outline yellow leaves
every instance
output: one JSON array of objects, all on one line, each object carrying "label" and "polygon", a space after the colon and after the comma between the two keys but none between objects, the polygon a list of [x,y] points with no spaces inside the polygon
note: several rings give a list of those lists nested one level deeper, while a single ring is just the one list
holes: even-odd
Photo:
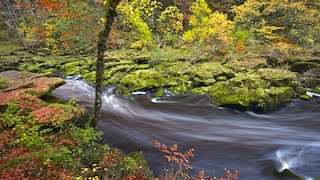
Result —
[{"label": "yellow leaves", "polygon": [[141,49],[147,44],[151,44],[152,42],[152,33],[147,22],[148,18],[152,16],[153,16],[155,10],[159,8],[160,4],[157,2],[153,0],[135,0],[130,2],[124,3],[124,2],[117,6],[117,9],[121,21],[131,29],[132,29],[136,36],[135,37],[135,42],[131,44],[131,48],[140,49]]},{"label": "yellow leaves", "polygon": [[85,172],[89,171],[89,168],[82,168],[82,169],[81,173],[85,173]]},{"label": "yellow leaves", "polygon": [[224,14],[217,11],[212,13],[205,16],[198,17],[199,14],[203,15],[207,13],[191,12],[193,13],[190,18],[189,24],[194,27],[190,30],[186,31],[183,35],[183,40],[186,42],[194,42],[196,41],[201,44],[205,42],[207,42],[211,44],[212,45],[216,44],[223,45],[223,46],[232,43],[232,31],[234,27],[233,23],[227,19],[227,15]]},{"label": "yellow leaves", "polygon": [[192,14],[190,17],[189,24],[192,26],[198,26],[202,24],[206,24],[208,22],[209,18],[208,18],[212,12],[205,0],[196,0],[196,2],[194,2],[190,8]]},{"label": "yellow leaves", "polygon": [[247,25],[253,23],[257,18],[261,16],[261,14],[260,9],[264,6],[266,2],[261,2],[257,0],[247,0],[244,4],[237,6],[233,6],[231,12],[235,14],[234,19],[235,22],[240,24],[244,24]]},{"label": "yellow leaves", "polygon": [[44,166],[51,167],[52,160],[50,159],[46,159],[43,163]]},{"label": "yellow leaves", "polygon": [[101,17],[98,23],[99,24],[105,24],[106,23],[106,19],[103,17]]},{"label": "yellow leaves", "polygon": [[245,49],[245,45],[243,39],[242,41],[241,39],[237,41],[236,47],[236,51],[237,53],[241,52]]},{"label": "yellow leaves", "polygon": [[190,43],[194,41],[195,41],[195,31],[189,30],[187,31],[183,34],[182,40],[183,38],[183,41]]},{"label": "yellow leaves", "polygon": [[160,15],[158,19],[158,22],[161,23],[161,26],[164,27],[165,33],[177,33],[183,30],[183,15],[180,11],[176,6],[168,6]]},{"label": "yellow leaves", "polygon": [[266,40],[272,43],[281,41],[285,41],[300,45],[311,45],[314,43],[318,33],[317,27],[320,27],[320,18],[319,20],[320,13],[316,3],[307,1],[297,1],[285,0],[281,1],[275,0],[266,1],[252,0],[247,0],[244,4],[237,6],[233,6],[231,12],[234,13],[234,21],[242,28],[256,33]]}]

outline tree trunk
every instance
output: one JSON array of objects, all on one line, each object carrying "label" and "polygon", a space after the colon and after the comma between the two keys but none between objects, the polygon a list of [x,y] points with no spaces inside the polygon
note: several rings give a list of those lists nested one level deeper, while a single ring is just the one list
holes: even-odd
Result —
[{"label": "tree trunk", "polygon": [[99,33],[97,48],[97,52],[96,71],[96,79],[95,98],[93,116],[90,122],[90,126],[94,128],[95,128],[100,118],[100,111],[102,103],[103,84],[104,66],[104,54],[106,50],[106,44],[114,19],[116,15],[116,8],[118,4],[119,4],[121,0],[106,0],[105,9],[105,13],[104,17],[106,21],[104,25],[104,29]]}]

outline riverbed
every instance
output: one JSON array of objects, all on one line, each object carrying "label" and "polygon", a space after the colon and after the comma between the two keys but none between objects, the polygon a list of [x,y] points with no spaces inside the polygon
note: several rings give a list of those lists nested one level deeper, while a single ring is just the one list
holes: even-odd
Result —
[{"label": "riverbed", "polygon": [[[100,143],[106,143],[113,147],[121,149],[125,153],[137,151],[142,151],[151,168],[156,176],[160,174],[168,164],[163,154],[153,146],[155,139],[167,145],[178,144],[182,153],[189,148],[195,148],[195,157],[190,160],[190,164],[193,168],[189,174],[196,175],[199,170],[204,170],[208,176],[220,177],[225,175],[224,168],[232,170],[238,169],[242,171],[238,179],[249,180],[288,180],[297,178],[281,175],[281,172],[287,169],[306,179],[320,178],[320,101],[312,101],[296,100],[275,111],[263,113],[256,113],[248,111],[242,112],[213,105],[207,97],[191,95],[175,96],[169,92],[162,98],[157,99],[147,92],[135,92],[130,98],[123,98],[113,94],[113,86],[105,89],[101,114],[101,118],[96,129],[105,133]],[[94,88],[83,81],[69,79],[66,84],[53,91],[53,95],[66,101],[74,97],[78,99],[80,104],[92,111],[94,98]]]}]

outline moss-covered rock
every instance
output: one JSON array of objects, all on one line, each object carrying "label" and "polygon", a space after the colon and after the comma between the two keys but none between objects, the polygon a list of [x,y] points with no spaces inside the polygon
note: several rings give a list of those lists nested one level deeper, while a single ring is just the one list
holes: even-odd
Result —
[{"label": "moss-covered rock", "polygon": [[257,105],[254,107],[253,108],[254,110],[263,111],[267,111],[271,110],[276,109],[289,102],[295,97],[295,93],[291,87],[272,87],[269,89],[261,89],[260,93],[258,90],[257,97],[258,98]]},{"label": "moss-covered rock", "polygon": [[82,75],[87,73],[92,70],[93,64],[93,60],[91,59],[87,59],[89,60],[78,60],[66,63],[61,66],[61,70],[63,71],[65,75],[69,76],[73,75],[77,75],[81,74]]},{"label": "moss-covered rock", "polygon": [[293,72],[286,69],[276,68],[260,68],[262,69],[258,69],[257,73],[261,76],[261,78],[271,83],[272,86],[280,87],[287,86],[292,86],[292,82],[297,78],[297,74]]},{"label": "moss-covered rock", "polygon": [[197,87],[207,85],[212,85],[217,81],[214,79],[220,77],[218,76],[223,76],[226,71],[224,67],[220,64],[222,63],[214,62],[206,62],[204,63],[196,64],[193,66],[192,67],[192,71],[193,81],[194,87]]},{"label": "moss-covered rock", "polygon": [[0,89],[4,89],[10,86],[12,83],[10,79],[6,77],[0,77]]},{"label": "moss-covered rock", "polygon": [[132,92],[140,90],[150,90],[162,88],[165,84],[166,79],[164,75],[154,69],[148,69],[146,70],[137,70],[128,74],[121,79],[119,87],[117,88],[117,92],[124,95],[128,95]]},{"label": "moss-covered rock", "polygon": [[294,96],[294,90],[290,87],[275,87],[271,86],[270,82],[262,79],[259,75],[255,74],[238,74],[237,76],[226,81],[222,81],[215,83],[213,86],[196,88],[192,91],[197,94],[207,94],[211,95],[213,103],[219,106],[232,107],[241,110],[246,110],[265,111],[274,109],[280,107],[284,103],[286,103],[291,100]]}]

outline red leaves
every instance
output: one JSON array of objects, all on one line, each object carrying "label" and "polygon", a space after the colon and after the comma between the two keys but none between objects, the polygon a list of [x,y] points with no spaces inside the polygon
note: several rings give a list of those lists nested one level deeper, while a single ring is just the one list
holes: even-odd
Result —
[{"label": "red leaves", "polygon": [[59,107],[49,108],[50,107],[46,107],[39,109],[33,112],[33,113],[38,120],[38,122],[43,124],[48,125],[55,124],[56,122],[57,121],[61,119],[61,111]]}]

